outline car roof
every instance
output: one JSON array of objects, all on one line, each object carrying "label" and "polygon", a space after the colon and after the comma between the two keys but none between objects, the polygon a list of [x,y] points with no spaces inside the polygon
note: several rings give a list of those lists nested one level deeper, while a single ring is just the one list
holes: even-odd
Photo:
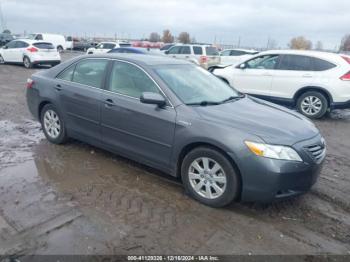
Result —
[{"label": "car roof", "polygon": [[300,55],[311,56],[323,58],[334,58],[335,56],[339,56],[339,54],[329,52],[325,52],[312,50],[268,50],[270,51],[266,51],[259,53],[259,55],[270,54],[283,54]]},{"label": "car roof", "polygon": [[25,42],[29,44],[40,43],[51,43],[48,41],[39,40],[35,40],[24,38],[20,38],[12,40],[15,41],[21,41]]},{"label": "car roof", "polygon": [[119,59],[125,61],[130,62],[141,65],[151,66],[160,65],[177,65],[186,64],[193,64],[185,60],[183,60],[171,58],[164,56],[151,55],[143,56],[138,54],[134,54],[128,53],[130,54],[116,53],[106,53],[108,54],[103,54],[85,55],[80,58],[98,58]]},{"label": "car roof", "polygon": [[259,51],[252,49],[248,49],[234,48],[228,48],[230,49],[225,49],[222,51],[228,51],[226,50],[235,51],[239,51],[250,52],[254,53]]}]

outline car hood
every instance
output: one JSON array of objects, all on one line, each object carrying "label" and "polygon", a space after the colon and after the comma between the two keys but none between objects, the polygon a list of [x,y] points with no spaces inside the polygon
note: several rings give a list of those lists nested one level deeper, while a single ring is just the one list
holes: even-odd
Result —
[{"label": "car hood", "polygon": [[258,136],[267,143],[274,144],[292,145],[303,140],[309,139],[319,134],[318,130],[313,123],[298,113],[277,105],[258,99],[247,96],[239,100],[234,101],[218,105],[211,106],[193,107],[193,108],[200,116],[204,120],[230,126],[241,131]]}]

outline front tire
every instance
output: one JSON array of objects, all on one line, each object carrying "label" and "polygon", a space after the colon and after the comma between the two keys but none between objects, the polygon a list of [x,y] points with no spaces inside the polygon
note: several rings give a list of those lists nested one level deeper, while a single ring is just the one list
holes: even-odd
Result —
[{"label": "front tire", "polygon": [[0,64],[5,64],[5,61],[1,55],[0,56]]},{"label": "front tire", "polygon": [[297,110],[302,114],[309,118],[316,119],[321,118],[326,114],[328,107],[328,102],[326,97],[321,93],[317,91],[308,91],[303,94],[298,98],[297,103]]},{"label": "front tire", "polygon": [[193,198],[206,205],[213,207],[222,207],[231,203],[238,196],[240,185],[238,175],[236,171],[228,159],[223,154],[216,150],[209,147],[198,147],[187,154],[182,162],[181,173],[182,178],[185,189]]},{"label": "front tire", "polygon": [[51,143],[58,144],[62,144],[66,142],[68,137],[66,133],[65,124],[59,112],[55,106],[51,104],[46,104],[43,108],[41,112],[41,123],[45,136]]}]

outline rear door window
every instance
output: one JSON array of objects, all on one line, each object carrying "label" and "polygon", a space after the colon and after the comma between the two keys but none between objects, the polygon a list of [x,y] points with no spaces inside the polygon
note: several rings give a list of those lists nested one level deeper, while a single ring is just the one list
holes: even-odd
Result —
[{"label": "rear door window", "polygon": [[74,75],[74,70],[76,65],[75,64],[71,66],[66,69],[57,76],[58,79],[61,79],[67,81],[72,81],[73,73]]},{"label": "rear door window", "polygon": [[230,55],[233,56],[239,56],[247,54],[243,51],[236,50],[232,50]]},{"label": "rear door window", "polygon": [[25,42],[21,41],[17,41],[16,44],[15,48],[25,48],[29,46],[29,44]]},{"label": "rear door window", "polygon": [[313,67],[312,63],[311,58],[307,56],[297,55],[283,55],[279,64],[278,67],[279,70],[285,70],[304,71],[313,71]]},{"label": "rear door window", "polygon": [[208,47],[204,48],[206,49],[206,55],[209,56],[218,56],[219,54],[216,48],[214,47]]},{"label": "rear door window", "polygon": [[182,46],[180,52],[182,54],[191,54],[191,51],[190,46]]},{"label": "rear door window", "polygon": [[202,47],[200,46],[193,46],[193,50],[195,55],[202,55],[203,53]]},{"label": "rear door window", "polygon": [[92,86],[90,87],[102,88],[103,81],[105,76],[106,69],[108,64],[108,60],[102,59],[88,59],[78,63],[75,68],[74,75],[73,73],[72,81],[78,83],[85,85]]}]

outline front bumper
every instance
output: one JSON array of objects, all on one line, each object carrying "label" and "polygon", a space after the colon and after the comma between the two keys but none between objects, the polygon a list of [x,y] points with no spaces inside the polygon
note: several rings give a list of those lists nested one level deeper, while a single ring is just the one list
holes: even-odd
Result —
[{"label": "front bumper", "polygon": [[295,144],[293,148],[297,150],[304,162],[299,162],[279,160],[265,158],[256,156],[249,152],[239,166],[242,178],[242,183],[241,202],[253,202],[270,203],[276,200],[284,199],[300,195],[309,191],[311,187],[315,184],[322,169],[323,161],[325,157],[325,151],[320,159],[316,160],[306,148],[308,146],[322,144],[321,136],[314,137],[316,138]]},{"label": "front bumper", "polygon": [[31,62],[34,64],[47,65],[56,65],[60,63],[62,61],[58,60],[39,60]]}]

